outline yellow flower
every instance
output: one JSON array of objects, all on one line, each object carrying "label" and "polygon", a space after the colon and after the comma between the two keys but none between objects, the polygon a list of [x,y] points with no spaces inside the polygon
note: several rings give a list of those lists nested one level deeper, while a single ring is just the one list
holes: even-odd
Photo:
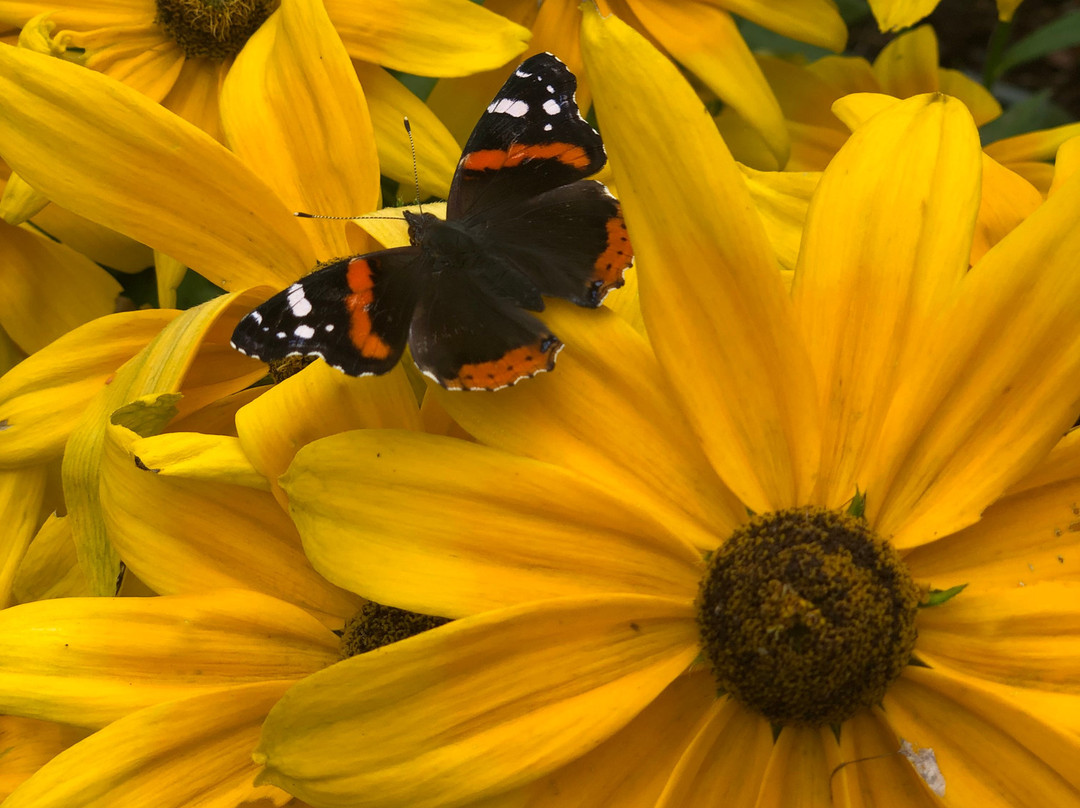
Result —
[{"label": "yellow flower", "polygon": [[330,580],[378,601],[457,622],[318,672],[291,689],[267,719],[257,754],[262,777],[315,806],[792,805],[941,805],[1012,805],[1080,805],[1080,672],[1075,654],[1078,545],[1071,530],[1080,493],[1080,432],[1061,438],[1080,411],[1080,325],[1077,321],[1080,177],[1063,178],[1048,200],[969,268],[984,158],[965,105],[940,94],[878,104],[826,170],[811,204],[793,289],[786,291],[741,175],[696,96],[660,54],[619,21],[586,15],[582,44],[636,256],[647,340],[616,316],[549,307],[568,346],[551,378],[488,397],[434,393],[479,444],[376,430],[331,437],[301,449],[282,482],[310,559]]},{"label": "yellow flower", "polygon": [[[780,3],[751,0],[602,0],[598,5],[603,14],[614,13],[648,36],[695,76],[762,137],[769,157],[764,167],[784,166],[789,146],[782,115],[772,91],[733,20],[732,13],[794,39],[838,51],[846,45],[847,29],[834,3],[824,0],[796,0]],[[584,111],[589,108],[591,93],[579,42],[580,13],[578,0],[504,0],[491,6],[533,30],[528,54],[550,51],[564,61],[579,79],[578,102]],[[460,81],[439,82],[428,100],[460,138],[466,135],[504,77],[502,72]]]},{"label": "yellow flower", "polygon": [[[881,31],[896,31],[914,25],[934,11],[940,0],[869,0],[869,4]],[[998,19],[1004,22],[1010,22],[1022,0],[997,0]]]},{"label": "yellow flower", "polygon": [[[76,3],[59,0],[28,2],[0,1],[0,23],[21,27],[21,45],[75,61],[128,84],[221,141],[231,140],[230,121],[243,116],[248,98],[279,92],[292,83],[309,81],[304,75],[320,65],[316,54],[330,37],[346,48],[364,89],[385,174],[413,184],[410,147],[402,132],[402,115],[408,115],[419,134],[417,148],[422,178],[432,191],[443,194],[458,156],[454,140],[424,104],[383,68],[421,75],[460,76],[499,66],[523,51],[529,32],[468,0],[367,0],[361,3],[341,0],[324,4],[304,0],[247,0],[221,3],[184,0]],[[280,62],[270,61],[268,70],[246,70],[243,78],[229,78],[236,65],[249,57],[241,54],[249,46],[259,51],[271,48],[285,17],[316,13],[332,20],[332,28],[311,29],[313,35]],[[305,129],[317,130],[326,111],[297,109],[295,122]],[[355,117],[349,122],[365,129],[369,124]],[[351,76],[341,86],[349,88],[357,80]],[[288,63],[300,59],[303,71]],[[313,151],[320,146],[317,140],[307,145]],[[333,210],[342,214],[367,211]]]},{"label": "yellow flower", "polygon": [[[969,109],[978,127],[1000,116],[1001,105],[986,89],[959,71],[939,67],[937,36],[931,26],[922,26],[893,39],[871,64],[859,57],[828,56],[804,66],[766,53],[756,57],[782,108],[792,145],[787,171],[822,171],[849,136],[849,129],[832,111],[833,104],[845,95],[868,92],[883,93],[900,98],[931,92],[942,92],[960,99]],[[1045,194],[1053,178],[1053,157],[1062,143],[1080,133],[1080,124],[1072,124],[1004,139],[988,145],[985,152],[1029,181]],[[741,163],[765,168],[772,157],[764,143],[739,117],[725,110],[716,119],[728,147]]]},{"label": "yellow flower", "polygon": [[147,805],[182,808],[195,804],[225,806],[246,804],[283,805],[290,798],[274,787],[252,785],[255,767],[249,754],[268,709],[291,684],[338,659],[338,638],[309,614],[295,606],[252,591],[218,590],[193,595],[140,598],[65,598],[21,605],[0,612],[0,709],[6,715],[0,725],[22,743],[7,752],[11,773],[32,774],[6,799],[6,805],[39,808],[96,808]]}]

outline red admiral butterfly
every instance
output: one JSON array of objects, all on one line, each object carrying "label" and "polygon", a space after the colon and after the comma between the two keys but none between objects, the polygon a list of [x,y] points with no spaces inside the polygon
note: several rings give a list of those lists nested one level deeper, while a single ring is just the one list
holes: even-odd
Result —
[{"label": "red admiral butterfly", "polygon": [[610,289],[621,286],[632,255],[619,204],[600,182],[584,180],[605,165],[606,155],[599,134],[581,118],[574,96],[577,80],[561,61],[547,53],[528,58],[505,83],[471,134],[453,178],[444,221],[429,213],[404,212],[411,246],[342,259],[304,277],[244,317],[233,333],[233,348],[266,361],[295,355],[320,357],[348,375],[384,374],[395,366],[408,342],[418,368],[447,389],[499,389],[553,368],[562,343],[541,321],[526,312],[544,310],[542,295],[563,298],[583,307],[598,307]]}]

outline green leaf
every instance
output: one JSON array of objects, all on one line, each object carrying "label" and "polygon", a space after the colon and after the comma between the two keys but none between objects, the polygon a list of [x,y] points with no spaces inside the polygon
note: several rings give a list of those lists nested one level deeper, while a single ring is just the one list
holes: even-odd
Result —
[{"label": "green leaf", "polygon": [[919,608],[927,608],[939,606],[959,594],[968,584],[964,584],[955,586],[945,590],[930,589],[928,599],[926,602],[919,603]]},{"label": "green leaf", "polygon": [[1065,14],[1021,39],[1005,50],[1004,55],[994,71],[995,78],[1012,68],[1018,65],[1041,58],[1046,55],[1062,49],[1080,45],[1080,10],[1075,10]]},{"label": "green leaf", "polygon": [[866,503],[866,496],[864,492],[860,492],[856,485],[856,492],[849,504],[847,512],[850,516],[861,519],[864,518]]}]

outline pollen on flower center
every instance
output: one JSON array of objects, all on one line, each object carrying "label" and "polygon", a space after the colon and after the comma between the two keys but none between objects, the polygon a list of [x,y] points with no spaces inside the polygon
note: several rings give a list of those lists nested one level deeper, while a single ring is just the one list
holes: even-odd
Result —
[{"label": "pollen on flower center", "polygon": [[223,59],[236,55],[251,36],[278,6],[278,0],[157,0],[157,23],[163,27],[189,58],[204,57]]},{"label": "pollen on flower center", "polygon": [[920,592],[897,553],[860,519],[825,509],[805,508],[774,512],[757,517],[742,527],[712,556],[699,593],[698,620],[706,656],[711,662],[718,687],[776,724],[836,725],[852,716],[857,710],[877,704],[909,660],[916,638],[915,620]]},{"label": "pollen on flower center", "polygon": [[438,627],[449,622],[446,618],[415,613],[368,601],[346,623],[341,637],[340,654],[342,659],[373,650]]}]

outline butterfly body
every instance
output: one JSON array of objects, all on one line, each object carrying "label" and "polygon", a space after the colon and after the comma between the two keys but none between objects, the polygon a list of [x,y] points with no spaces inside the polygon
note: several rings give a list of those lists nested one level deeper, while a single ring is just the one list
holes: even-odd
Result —
[{"label": "butterfly body", "polygon": [[561,297],[584,307],[599,307],[609,290],[622,285],[622,274],[633,259],[619,204],[601,183],[584,178],[602,168],[606,159],[600,137],[580,116],[573,98],[576,79],[555,57],[543,53],[522,63],[487,109],[467,143],[451,186],[445,221],[429,213],[404,211],[411,245],[335,261],[293,284],[242,319],[233,335],[234,348],[266,361],[292,355],[319,356],[349,375],[384,373],[397,364],[407,343],[419,369],[447,389],[499,389],[553,368],[562,343],[532,312],[544,311],[543,296]]}]

